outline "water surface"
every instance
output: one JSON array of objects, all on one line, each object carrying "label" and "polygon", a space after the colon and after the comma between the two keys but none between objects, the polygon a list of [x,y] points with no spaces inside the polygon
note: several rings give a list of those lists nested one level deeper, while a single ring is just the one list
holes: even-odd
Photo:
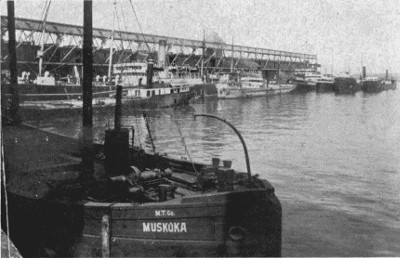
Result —
[{"label": "water surface", "polygon": [[[242,146],[239,139],[230,128],[218,120],[203,117],[193,118],[193,113],[206,113],[216,115],[234,124],[244,137],[249,151],[252,171],[269,180],[274,186],[283,206],[283,256],[400,256],[400,218],[400,91],[387,91],[375,94],[336,95],[332,93],[315,93],[282,95],[238,100],[220,100],[210,99],[179,109],[168,109],[146,112],[151,133],[157,151],[171,155],[210,163],[212,157],[232,160],[234,169],[245,171],[246,167]],[[81,122],[79,118],[33,121],[40,127],[75,137],[79,136]],[[135,143],[151,151],[150,139],[141,111],[135,114],[124,114],[123,125],[136,128]],[[95,117],[95,139],[101,143],[104,139],[104,129],[113,124],[113,114],[103,113]]]}]

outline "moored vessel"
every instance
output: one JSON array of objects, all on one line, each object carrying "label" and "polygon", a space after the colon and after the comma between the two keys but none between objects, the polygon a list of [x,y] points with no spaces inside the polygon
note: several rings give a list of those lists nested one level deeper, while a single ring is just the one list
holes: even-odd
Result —
[{"label": "moored vessel", "polygon": [[356,92],[361,90],[361,86],[360,85],[355,78],[349,77],[335,77],[334,82],[334,87],[333,87],[336,94],[352,94]]},{"label": "moored vessel", "polygon": [[265,80],[259,75],[249,75],[243,76],[239,74],[230,74],[222,77],[216,85],[218,98],[223,99],[252,97],[272,95],[288,93],[292,91],[295,87],[295,85],[291,83],[281,83],[277,80]]},{"label": "moored vessel", "polygon": [[316,91],[319,92],[330,92],[334,90],[334,78],[330,76],[323,76],[321,75],[317,80],[316,87]]},{"label": "moored vessel", "polygon": [[317,81],[319,77],[320,79],[320,73],[319,73],[314,69],[309,68],[307,69],[295,69],[294,75],[295,77],[293,81],[296,85],[296,91],[303,92],[315,91],[316,89]]},{"label": "moored vessel", "polygon": [[394,79],[390,79],[389,76],[388,70],[386,70],[386,74],[385,78],[373,77],[366,77],[366,69],[367,68],[363,67],[363,75],[362,73],[363,78],[361,82],[362,84],[362,90],[365,92],[380,92],[384,90],[395,90],[397,87],[397,81]]}]

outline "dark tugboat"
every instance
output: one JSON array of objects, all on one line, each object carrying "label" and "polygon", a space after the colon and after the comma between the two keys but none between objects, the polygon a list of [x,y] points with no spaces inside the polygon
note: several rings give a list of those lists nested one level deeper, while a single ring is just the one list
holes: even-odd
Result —
[{"label": "dark tugboat", "polygon": [[[247,173],[234,171],[226,161],[222,168],[216,158],[211,166],[148,153],[129,145],[129,131],[121,126],[121,88],[117,86],[115,117],[115,128],[106,131],[105,145],[93,144],[92,125],[92,30],[92,1],[84,1],[84,38],[83,57],[84,63],[83,96],[83,140],[81,141],[43,131],[21,124],[18,119],[17,81],[15,75],[16,56],[10,58],[14,99],[10,108],[3,113],[12,115],[10,120],[3,119],[8,125],[3,127],[4,161],[6,177],[6,212],[9,216],[8,230],[11,238],[24,256],[80,257],[139,256],[281,256],[281,206],[270,183],[251,174],[247,151],[243,139],[234,127],[226,121],[211,115],[196,115],[216,118],[230,125],[242,141],[246,153]],[[13,2],[9,1],[9,16],[10,46],[16,45],[13,35]],[[15,53],[15,49],[10,49],[10,53]]]}]

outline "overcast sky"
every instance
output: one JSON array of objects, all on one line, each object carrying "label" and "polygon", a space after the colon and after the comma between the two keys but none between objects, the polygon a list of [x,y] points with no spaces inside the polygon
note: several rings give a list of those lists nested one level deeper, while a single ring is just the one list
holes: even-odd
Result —
[{"label": "overcast sky", "polygon": [[[353,73],[358,73],[362,60],[368,72],[383,72],[387,69],[394,73],[400,73],[400,2],[396,0],[165,0],[131,0],[137,14],[144,33],[196,39],[202,40],[203,30],[215,32],[229,44],[234,40],[234,44],[313,54],[317,54],[318,62],[322,64],[322,71],[330,71],[332,62],[334,72],[342,72],[349,69]],[[53,0],[48,15],[48,21],[52,21],[82,25],[83,18],[82,14],[83,4],[78,0]],[[113,17],[113,0],[93,0],[93,27],[111,28]],[[122,30],[140,32],[129,0],[117,0],[118,20],[116,27]],[[45,1],[39,0],[15,0],[16,17],[40,19]],[[6,2],[1,0],[1,14],[6,15]]]}]

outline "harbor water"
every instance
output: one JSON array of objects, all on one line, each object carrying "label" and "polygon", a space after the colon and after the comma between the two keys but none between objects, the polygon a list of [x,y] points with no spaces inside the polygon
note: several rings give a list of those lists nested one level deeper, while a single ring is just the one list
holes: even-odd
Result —
[{"label": "harbor water", "polygon": [[[135,127],[135,145],[140,145],[151,151],[150,138],[154,143],[156,151],[181,158],[210,163],[213,156],[225,160],[232,160],[234,169],[245,171],[246,167],[243,149],[239,139],[229,127],[215,119],[203,117],[193,118],[193,114],[206,113],[216,115],[232,123],[242,134],[249,150],[252,173],[267,179],[274,185],[276,193],[283,205],[283,256],[400,256],[400,91],[387,91],[376,94],[336,95],[332,93],[315,93],[279,95],[249,99],[235,99],[225,100],[207,99],[179,109],[165,109],[153,111],[146,111],[151,137],[147,131],[143,113],[138,110],[129,114],[123,114],[123,126]],[[55,132],[75,137],[80,136],[81,118],[68,118],[30,121],[34,125]],[[99,142],[104,142],[104,130],[113,125],[113,113],[100,112],[94,117],[95,139]]]}]

